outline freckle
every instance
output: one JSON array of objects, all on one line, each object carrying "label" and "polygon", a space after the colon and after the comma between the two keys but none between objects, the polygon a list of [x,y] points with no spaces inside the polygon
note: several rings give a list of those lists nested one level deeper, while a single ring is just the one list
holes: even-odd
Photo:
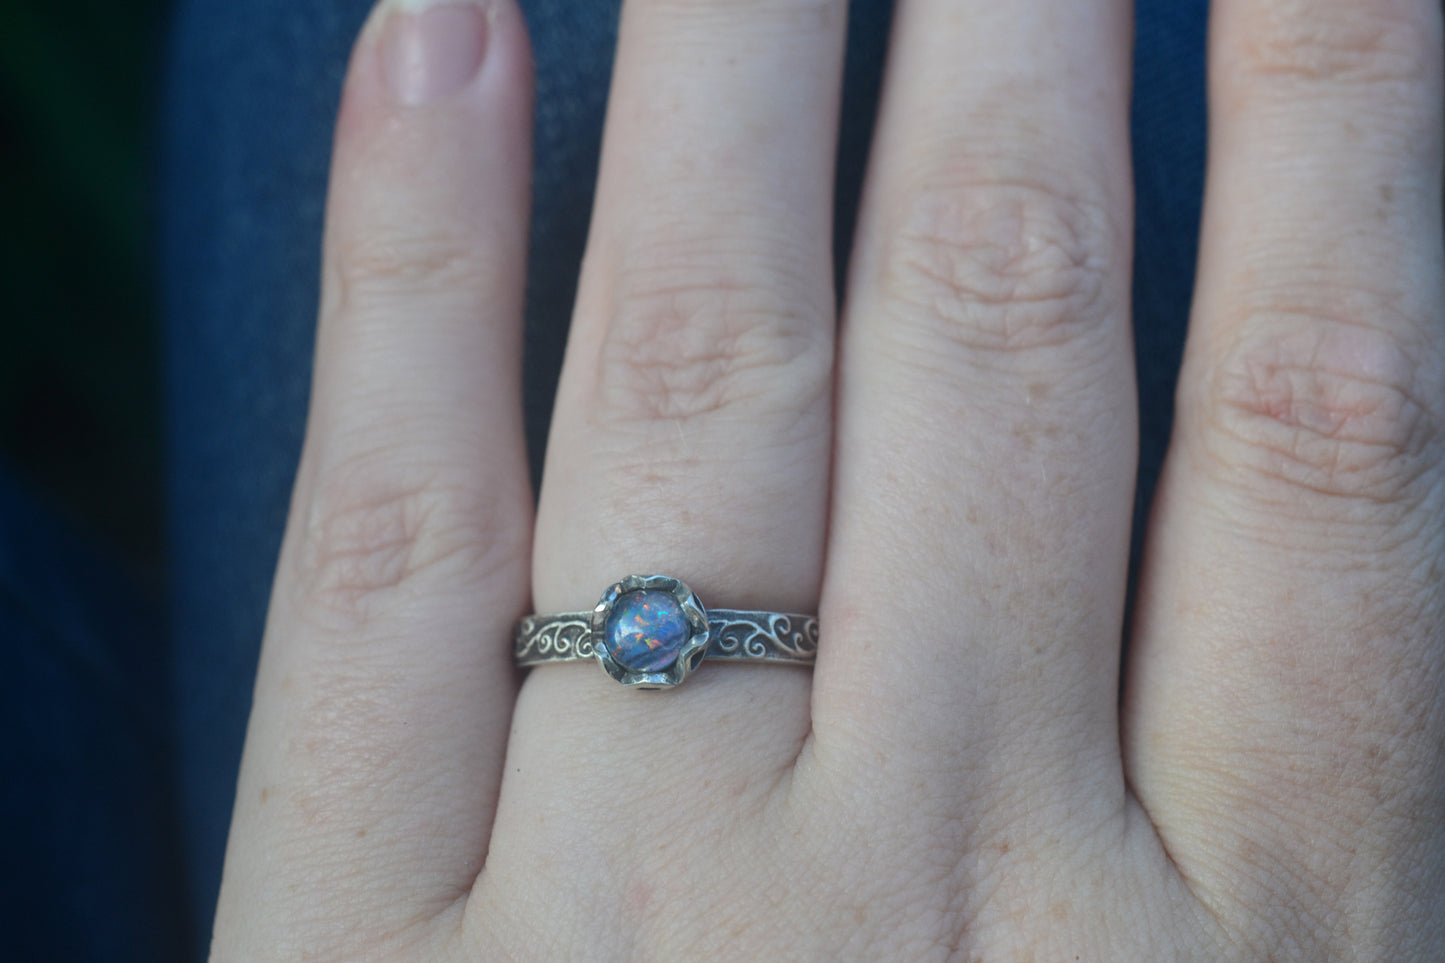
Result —
[{"label": "freckle", "polygon": [[1050,909],[1050,913],[1053,918],[1059,920],[1065,920],[1068,916],[1067,904],[1060,902],[1054,904]]},{"label": "freckle", "polygon": [[650,900],[651,894],[651,888],[642,883],[637,883],[627,889],[624,898],[626,905],[632,910],[641,910],[645,908]]},{"label": "freckle", "polygon": [[972,524],[977,524],[981,518],[977,507],[970,505],[965,516],[967,521]]},{"label": "freckle", "polygon": [[1015,423],[1011,428],[1011,433],[1013,437],[1019,441],[1024,450],[1032,451],[1034,447],[1036,430],[1034,426],[1021,423]]},{"label": "freckle", "polygon": [[865,910],[861,907],[855,908],[853,916],[856,924],[861,925],[865,923],[866,917]]},{"label": "freckle", "polygon": [[280,686],[283,691],[289,692],[293,687],[294,681],[291,674],[287,674],[281,681]]},{"label": "freckle", "polygon": [[1046,400],[1050,395],[1052,391],[1052,385],[1048,382],[1041,381],[1031,383],[1027,390],[1030,402]]},{"label": "freckle", "polygon": [[270,791],[268,788],[263,786],[260,790],[259,795],[259,803],[264,804],[269,800]]},{"label": "freckle", "polygon": [[357,838],[364,838],[367,834],[367,829],[363,827],[357,830],[356,835]]},{"label": "freckle", "polygon": [[1381,200],[1387,203],[1392,202],[1394,198],[1394,189],[1392,184],[1385,183],[1380,186],[1380,196]]},{"label": "freckle", "polygon": [[998,843],[996,848],[1000,854],[1007,854],[1011,848],[1011,843],[1006,839]]}]

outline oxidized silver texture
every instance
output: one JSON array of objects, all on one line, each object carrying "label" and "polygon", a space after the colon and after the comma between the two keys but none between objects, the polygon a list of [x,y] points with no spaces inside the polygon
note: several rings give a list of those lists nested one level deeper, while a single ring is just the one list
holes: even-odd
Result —
[{"label": "oxidized silver texture", "polygon": [[[551,663],[598,660],[619,683],[644,687],[669,686],[681,681],[698,660],[686,658],[675,680],[655,678],[633,679],[616,672],[594,640],[594,625],[599,635],[612,599],[643,584],[677,581],[663,576],[631,576],[609,588],[594,611],[526,616],[518,621],[514,636],[514,654],[517,666],[525,668]],[[814,664],[819,637],[818,619],[812,615],[724,609],[704,609],[709,635],[705,651],[705,659],[807,665]],[[678,583],[680,592],[687,592],[686,586]]]}]

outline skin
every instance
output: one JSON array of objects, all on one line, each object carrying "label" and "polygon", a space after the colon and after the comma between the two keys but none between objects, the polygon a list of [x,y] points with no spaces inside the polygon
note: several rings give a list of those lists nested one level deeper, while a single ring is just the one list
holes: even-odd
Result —
[{"label": "skin", "polygon": [[[594,217],[534,524],[520,409],[520,329],[532,102],[528,41],[512,0],[494,0],[479,74],[447,95],[412,104],[388,91],[387,34],[418,14],[383,5],[357,41],[337,129],[310,423],[266,632],[212,948],[213,959],[1208,961],[1427,960],[1445,944],[1445,575],[1445,336],[1441,209],[1442,11],[1436,0],[1216,0],[1210,36],[1211,153],[1198,282],[1171,450],[1151,518],[1134,623],[1123,625],[1136,437],[1129,303],[1131,200],[1126,128],[1131,5],[1123,0],[901,0],[844,305],[835,305],[830,264],[833,151],[846,6],[839,0],[629,0],[625,7]],[[591,664],[513,671],[509,632],[519,614],[589,609],[605,586],[630,571],[682,577],[712,606],[819,612],[824,635],[816,669],[712,665],[671,693],[625,691]]]}]

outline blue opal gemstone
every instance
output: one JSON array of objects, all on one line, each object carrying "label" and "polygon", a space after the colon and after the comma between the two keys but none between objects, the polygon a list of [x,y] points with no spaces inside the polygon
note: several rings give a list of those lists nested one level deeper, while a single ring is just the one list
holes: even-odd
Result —
[{"label": "blue opal gemstone", "polygon": [[672,666],[691,634],[691,629],[679,603],[668,592],[641,589],[618,597],[605,624],[607,646],[613,661],[632,672],[645,673],[662,672]]}]

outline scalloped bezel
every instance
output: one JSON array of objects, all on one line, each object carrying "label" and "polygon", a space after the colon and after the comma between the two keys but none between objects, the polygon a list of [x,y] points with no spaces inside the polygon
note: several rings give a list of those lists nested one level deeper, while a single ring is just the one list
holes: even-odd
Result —
[{"label": "scalloped bezel", "polygon": [[[683,682],[703,659],[710,637],[707,613],[701,602],[688,586],[678,579],[662,575],[630,575],[608,588],[591,614],[591,632],[594,654],[608,675],[623,685],[643,689],[671,688]],[[688,639],[680,649],[674,662],[665,670],[658,672],[638,672],[627,669],[613,659],[606,633],[607,622],[617,601],[622,597],[635,591],[659,591],[669,593],[678,603],[691,631]]]}]

